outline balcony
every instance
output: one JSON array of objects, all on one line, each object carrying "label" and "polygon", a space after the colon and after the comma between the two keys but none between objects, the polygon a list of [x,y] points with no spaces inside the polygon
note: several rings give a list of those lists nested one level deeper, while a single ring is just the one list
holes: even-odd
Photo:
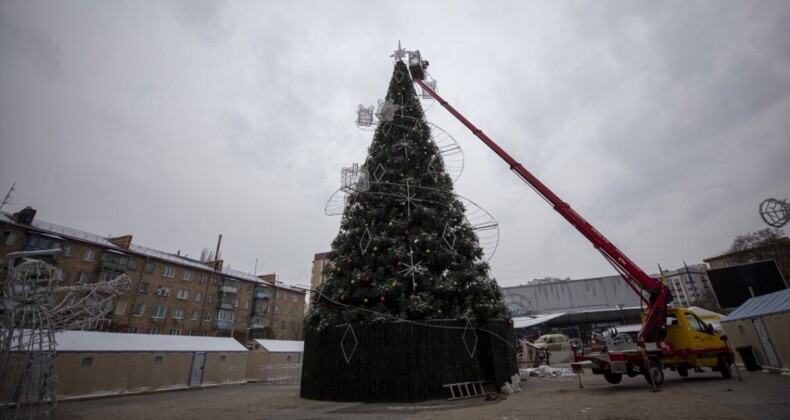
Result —
[{"label": "balcony", "polygon": [[235,324],[231,321],[226,321],[218,320],[215,322],[215,326],[217,330],[228,330],[233,328],[233,324]]},{"label": "balcony", "polygon": [[259,300],[266,300],[271,299],[271,294],[268,289],[256,287],[254,291],[254,299]]},{"label": "balcony", "polygon": [[270,326],[270,322],[267,320],[264,322],[258,323],[254,323],[250,324],[250,328],[253,329],[259,329],[266,328]]},{"label": "balcony", "polygon": [[240,282],[238,281],[226,278],[223,281],[220,288],[221,293],[233,294],[237,294],[239,290],[240,286]]},{"label": "balcony", "polygon": [[257,315],[261,316],[265,315],[268,311],[269,306],[267,301],[256,301],[254,305],[253,306],[252,311],[253,315]]},{"label": "balcony", "polygon": [[234,310],[236,303],[238,300],[235,295],[227,294],[222,294],[218,302],[218,309]]},{"label": "balcony", "polygon": [[234,309],[234,305],[235,304],[226,302],[220,301],[219,301],[217,308],[220,309],[228,310],[232,310]]},{"label": "balcony", "polygon": [[220,288],[220,293],[227,294],[237,294],[238,292],[238,287],[226,285],[222,285]]},{"label": "balcony", "polygon": [[125,263],[123,264],[117,262],[109,261],[103,261],[101,264],[101,271],[107,271],[119,273],[119,274],[124,273],[127,267]]}]

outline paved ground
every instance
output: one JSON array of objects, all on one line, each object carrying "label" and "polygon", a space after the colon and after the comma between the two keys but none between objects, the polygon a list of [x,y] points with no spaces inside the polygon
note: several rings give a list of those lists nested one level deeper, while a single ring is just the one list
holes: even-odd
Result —
[{"label": "paved ground", "polygon": [[263,419],[507,419],[727,419],[790,419],[790,376],[756,372],[742,372],[743,382],[736,378],[725,380],[716,372],[693,373],[683,380],[674,372],[666,371],[667,379],[658,392],[653,392],[643,377],[625,378],[620,385],[610,385],[600,376],[590,374],[582,375],[582,389],[576,377],[548,378],[532,378],[521,383],[523,391],[492,402],[481,398],[451,401],[441,400],[412,404],[384,404],[342,403],[306,400],[299,397],[299,386],[254,384],[226,386],[194,390],[63,403],[58,406],[57,417],[62,420],[101,419],[121,420],[128,419]]}]

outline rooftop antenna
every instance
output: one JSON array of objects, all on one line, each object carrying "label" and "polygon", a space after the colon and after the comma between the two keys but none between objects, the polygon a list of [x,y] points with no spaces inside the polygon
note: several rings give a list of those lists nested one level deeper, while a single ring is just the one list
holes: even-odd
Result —
[{"label": "rooftop antenna", "polygon": [[257,269],[258,259],[256,256],[255,260],[254,275],[257,275]]},{"label": "rooftop antenna", "polygon": [[3,209],[1,208],[7,204],[10,204],[11,194],[14,191],[16,182],[15,184],[15,181],[12,186],[9,190],[2,202],[1,204],[0,202],[0,210]]}]

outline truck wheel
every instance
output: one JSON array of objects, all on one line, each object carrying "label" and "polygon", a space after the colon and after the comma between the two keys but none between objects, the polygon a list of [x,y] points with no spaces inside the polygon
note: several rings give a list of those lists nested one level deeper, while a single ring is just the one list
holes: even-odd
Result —
[{"label": "truck wheel", "polygon": [[684,367],[678,367],[676,369],[679,375],[680,376],[684,378],[688,376],[688,368]]},{"label": "truck wheel", "polygon": [[718,361],[717,367],[719,371],[724,378],[728,379],[732,377],[732,373],[731,368],[726,356],[720,354]]},{"label": "truck wheel", "polygon": [[604,377],[606,381],[612,384],[618,384],[621,382],[622,378],[622,374],[614,373],[604,373]]},{"label": "truck wheel", "polygon": [[663,383],[664,379],[664,373],[660,362],[653,360],[649,360],[647,364],[647,368],[644,372],[645,380],[651,385],[659,386]]}]

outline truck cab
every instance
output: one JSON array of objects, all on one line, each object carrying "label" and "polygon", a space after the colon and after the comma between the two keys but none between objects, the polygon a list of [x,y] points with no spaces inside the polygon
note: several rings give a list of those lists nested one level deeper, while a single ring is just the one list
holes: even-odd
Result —
[{"label": "truck cab", "polygon": [[[709,367],[719,371],[726,366],[726,372],[722,371],[723,376],[729,377],[729,364],[733,361],[733,356],[726,342],[726,337],[717,334],[711,325],[704,322],[693,312],[684,308],[669,308],[667,312],[666,325],[666,337],[663,344],[666,349],[665,354],[660,359],[663,365],[678,371],[681,376],[686,376],[689,368],[696,368]],[[721,367],[720,358],[725,358],[728,362]]]}]

